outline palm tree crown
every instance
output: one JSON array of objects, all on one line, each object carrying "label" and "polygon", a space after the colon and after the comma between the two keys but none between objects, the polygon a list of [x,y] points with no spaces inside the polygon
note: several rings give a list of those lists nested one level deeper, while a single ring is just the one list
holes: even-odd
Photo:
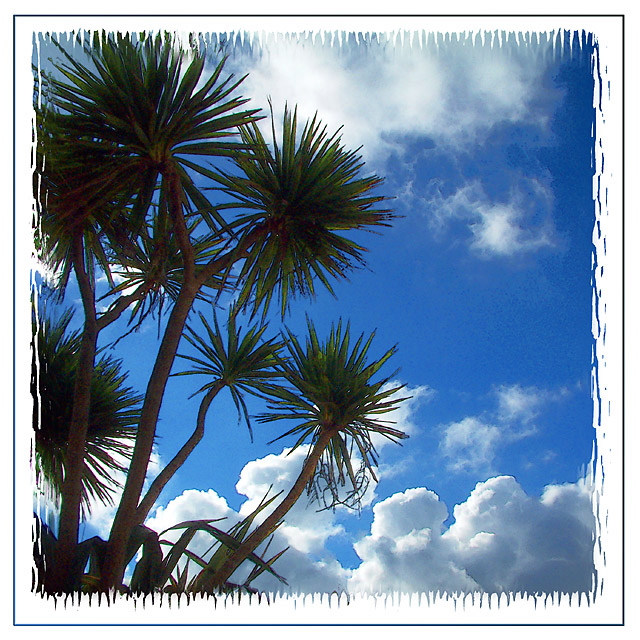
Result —
[{"label": "palm tree crown", "polygon": [[240,283],[239,306],[244,307],[253,301],[255,310],[263,305],[265,314],[275,292],[280,302],[280,310],[283,317],[291,295],[314,295],[315,277],[332,293],[330,278],[342,278],[355,264],[362,264],[364,248],[344,236],[341,232],[388,225],[393,216],[390,210],[376,207],[385,197],[371,193],[383,181],[376,176],[358,177],[363,163],[357,153],[345,150],[337,132],[329,138],[326,129],[316,117],[306,124],[300,137],[297,128],[297,111],[291,112],[285,106],[281,146],[277,141],[274,117],[272,112],[273,146],[269,148],[256,122],[240,127],[241,135],[248,151],[236,154],[233,159],[240,175],[221,172],[212,175],[234,201],[225,208],[240,208],[246,211],[233,222],[244,261],[239,276]]},{"label": "palm tree crown", "polygon": [[[377,463],[375,447],[371,438],[375,434],[396,442],[409,436],[382,420],[380,416],[394,410],[405,399],[397,394],[404,387],[388,384],[392,376],[375,381],[372,379],[396,351],[396,347],[391,348],[377,361],[367,363],[366,358],[375,332],[363,343],[364,335],[360,336],[351,349],[349,324],[343,332],[341,321],[331,328],[329,338],[323,343],[319,341],[314,325],[308,319],[308,335],[304,349],[296,337],[288,329],[286,334],[289,359],[281,361],[282,375],[291,388],[278,387],[271,390],[270,411],[260,415],[259,420],[263,423],[279,420],[295,420],[297,425],[275,440],[293,435],[298,436],[293,451],[311,436],[311,448],[323,434],[330,434],[330,439],[321,459],[315,477],[323,486],[321,492],[329,491],[331,497],[329,507],[340,501],[338,488],[345,485],[346,477],[350,478],[352,489],[345,503],[357,504],[368,481],[366,471],[376,480],[373,468]],[[354,446],[362,461],[361,472],[355,473],[351,462]]]}]

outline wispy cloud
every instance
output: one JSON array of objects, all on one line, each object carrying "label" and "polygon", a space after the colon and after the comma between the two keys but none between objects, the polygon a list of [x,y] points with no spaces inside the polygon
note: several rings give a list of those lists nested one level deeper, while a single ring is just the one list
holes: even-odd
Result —
[{"label": "wispy cloud", "polygon": [[443,427],[440,443],[440,450],[449,461],[448,468],[456,472],[465,471],[469,472],[484,471],[490,472],[497,447],[503,442],[505,435],[504,431],[499,427],[488,423],[479,417],[469,416],[460,421],[450,423]]},{"label": "wispy cloud", "polygon": [[442,234],[453,221],[461,221],[466,224],[469,231],[469,247],[477,255],[484,258],[505,257],[534,252],[545,247],[553,247],[555,243],[555,233],[551,217],[552,195],[548,187],[538,180],[519,177],[512,179],[513,185],[506,200],[490,199],[479,180],[466,183],[449,196],[443,196],[436,182],[431,195],[423,199],[423,208],[431,226]]},{"label": "wispy cloud", "polygon": [[468,416],[459,421],[455,421],[441,426],[441,431],[439,448],[448,461],[448,469],[457,472],[472,472],[495,473],[493,462],[500,448],[522,439],[535,435],[537,431],[535,420],[551,403],[560,401],[570,393],[565,387],[555,390],[541,389],[533,386],[525,387],[519,384],[497,386],[492,392],[496,407],[481,416]]},{"label": "wispy cloud", "polygon": [[513,422],[518,421],[525,424],[534,420],[544,408],[555,402],[560,402],[572,393],[565,386],[554,390],[542,389],[534,386],[524,387],[518,383],[512,385],[503,385],[496,387],[494,391],[498,404],[497,414],[502,421]]}]

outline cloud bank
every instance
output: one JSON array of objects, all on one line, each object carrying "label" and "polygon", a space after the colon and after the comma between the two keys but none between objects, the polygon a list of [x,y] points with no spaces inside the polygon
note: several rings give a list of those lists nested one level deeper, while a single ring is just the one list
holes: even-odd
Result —
[{"label": "cloud bank", "polygon": [[[363,498],[363,524],[358,528],[356,513],[339,506],[335,511],[323,510],[303,496],[287,515],[283,524],[276,532],[267,557],[289,547],[273,568],[288,581],[286,586],[265,573],[252,583],[259,590],[297,594],[342,591],[351,593],[426,592],[466,593],[475,592],[589,592],[592,587],[594,522],[591,481],[584,479],[574,483],[548,485],[540,497],[528,495],[514,477],[500,475],[478,482],[467,498],[450,510],[437,494],[425,486],[412,487],[380,500],[372,481]],[[179,522],[196,519],[225,519],[214,524],[225,530],[253,511],[265,496],[288,491],[301,469],[309,447],[304,445],[293,451],[287,448],[245,464],[235,489],[244,499],[237,512],[213,490],[187,490],[153,513],[146,525],[160,532]],[[533,423],[545,404],[564,397],[566,390],[553,391],[515,384],[498,386],[491,391],[495,408],[488,418],[471,416],[446,427],[442,436],[450,451],[457,453],[458,470],[474,470],[490,464],[496,448],[506,439],[521,437],[533,429]],[[414,435],[421,431],[413,422],[417,402],[430,399],[436,393],[427,386],[402,390],[413,399],[402,404],[391,417],[399,428]],[[212,544],[210,536],[198,533],[189,548],[201,556]],[[330,549],[337,545],[352,550],[356,562],[345,567]],[[231,578],[240,584],[248,574],[249,566],[243,566]],[[394,474],[381,464],[381,482]],[[180,532],[169,532],[164,538],[175,541]],[[268,515],[266,510],[257,517],[258,523]]]},{"label": "cloud bank", "polygon": [[[338,591],[375,593],[440,591],[449,593],[490,592],[588,592],[592,587],[594,518],[591,503],[591,485],[588,481],[547,486],[540,498],[528,496],[513,476],[497,476],[478,483],[467,499],[453,508],[454,522],[447,529],[448,510],[437,494],[425,487],[411,488],[373,504],[373,519],[369,531],[351,540],[360,562],[354,569],[346,568],[324,547],[329,537],[346,535],[332,511],[316,511],[316,506],[301,499],[287,516],[285,525],[277,531],[269,554],[290,546],[274,568],[287,579],[288,588],[271,576],[263,575],[252,584],[261,590],[297,593],[310,593]],[[286,449],[280,454],[249,462],[244,469],[237,487],[247,498],[237,514],[215,491],[188,490],[156,512],[146,525],[160,531],[180,521],[196,518],[227,518],[226,522],[216,524],[225,529],[249,511],[263,497],[268,481],[276,492],[290,483],[301,467],[304,452],[299,450],[290,455]],[[211,541],[204,537],[194,539],[190,548],[197,553],[203,553]],[[248,568],[241,568],[233,578],[239,582],[246,576]]]}]

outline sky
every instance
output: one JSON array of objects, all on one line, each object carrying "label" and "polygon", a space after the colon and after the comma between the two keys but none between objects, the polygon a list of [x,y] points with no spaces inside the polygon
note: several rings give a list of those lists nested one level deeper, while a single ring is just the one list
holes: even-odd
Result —
[{"label": "sky", "polygon": [[[411,45],[353,34],[340,45],[314,37],[230,43],[227,70],[245,78],[240,93],[267,111],[270,97],[278,120],[286,104],[297,105],[300,121],[317,114],[332,133],[340,127],[345,147],[360,150],[367,172],[386,178],[378,193],[387,196],[398,218],[379,234],[352,235],[367,248],[367,267],[350,273],[348,281],[334,283],[335,298],[321,290],[314,301],[295,301],[285,325],[303,337],[308,314],[322,335],[342,317],[355,334],[377,332],[370,351],[377,358],[397,343],[398,351],[385,368],[411,397],[392,415],[397,427],[411,436],[401,444],[379,443],[378,484],[371,483],[359,511],[322,511],[302,497],[276,534],[271,550],[291,547],[275,565],[292,592],[355,591],[587,591],[591,590],[594,522],[589,471],[594,444],[591,360],[592,356],[593,108],[592,41],[573,39],[561,51],[542,34],[525,34],[492,44],[492,37],[457,39],[419,35]],[[224,394],[211,405],[203,441],[165,489],[146,524],[159,532],[183,520],[224,517],[229,525],[251,512],[268,490],[288,489],[300,471],[306,449],[287,454],[294,441],[269,442],[283,431],[282,426],[253,424],[254,442],[238,418],[230,398]],[[150,477],[167,462],[193,430],[199,403],[196,379],[171,378],[162,409]],[[153,361],[139,356],[157,350],[157,326],[152,322],[120,341],[112,352],[123,360],[131,386],[143,392]],[[96,505],[81,534],[107,536],[113,510]],[[253,586],[271,591],[287,588],[264,575]],[[111,344],[122,332],[122,325],[104,330],[101,344]],[[65,299],[82,313],[77,290],[72,282]],[[192,549],[204,552],[209,540],[195,538]],[[281,327],[275,317],[267,333],[275,336]],[[248,403],[254,413],[264,409],[258,400]]]}]

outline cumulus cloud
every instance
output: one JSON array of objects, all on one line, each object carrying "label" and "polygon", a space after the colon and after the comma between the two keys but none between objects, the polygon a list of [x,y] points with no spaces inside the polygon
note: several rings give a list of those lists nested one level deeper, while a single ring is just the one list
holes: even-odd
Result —
[{"label": "cumulus cloud", "polygon": [[[287,515],[282,526],[276,531],[268,556],[289,547],[273,568],[288,580],[286,586],[269,574],[262,574],[252,585],[260,590],[299,594],[337,591],[378,593],[439,591],[449,593],[492,592],[586,592],[592,588],[594,524],[590,481],[547,486],[540,497],[529,496],[512,476],[497,476],[478,483],[466,499],[452,508],[453,523],[446,527],[451,512],[435,492],[423,486],[412,487],[379,501],[371,486],[362,502],[372,508],[373,518],[367,533],[349,534],[344,526],[346,510],[318,510],[318,505],[302,497]],[[224,519],[214,524],[225,530],[253,511],[266,494],[287,493],[303,465],[309,446],[301,446],[246,463],[235,489],[246,498],[237,512],[212,489],[206,491],[188,490],[153,513],[146,524],[159,532],[182,521],[197,519]],[[526,432],[545,398],[561,395],[531,387],[505,386],[495,389],[496,407],[493,424],[471,416],[449,426],[447,444],[452,452],[461,448],[467,449],[466,466],[489,464],[493,452],[510,426],[508,419],[519,424]],[[345,567],[330,549],[333,541],[352,545],[360,561],[354,568]],[[396,417],[398,426],[412,433],[418,432],[413,420],[415,405],[408,404]],[[189,549],[202,556],[214,541],[207,534],[197,534]],[[433,390],[425,387],[412,390],[415,401],[433,396]],[[242,583],[251,568],[243,565],[231,579]],[[168,532],[166,539],[176,540],[180,532]]]},{"label": "cumulus cloud", "polygon": [[547,487],[541,499],[529,498],[513,477],[501,476],[479,483],[466,501],[454,508],[455,522],[443,532],[443,523],[447,517],[447,509],[436,494],[424,488],[409,489],[375,505],[371,534],[356,542],[354,548],[362,560],[349,581],[349,589],[373,592],[406,591],[485,592],[564,592],[587,591],[592,588],[594,519],[591,504],[591,488],[588,482]]},{"label": "cumulus cloud", "polygon": [[[186,520],[221,519],[213,525],[225,531],[252,512],[266,495],[273,496],[283,490],[271,507],[256,518],[256,523],[261,522],[290,489],[301,469],[308,447],[301,447],[295,451],[285,449],[279,454],[251,461],[244,466],[236,489],[246,497],[238,512],[230,508],[226,500],[211,489],[206,491],[188,490],[155,511],[145,525],[159,532]],[[290,547],[274,568],[283,576],[294,591],[332,591],[337,588],[345,588],[348,571],[342,568],[335,558],[325,552],[325,544],[328,538],[343,533],[343,527],[335,522],[335,515],[329,511],[318,511],[317,506],[302,497],[287,515],[285,522],[276,532],[268,552],[268,558],[286,547]],[[198,532],[188,547],[191,551],[203,557],[215,541],[207,533]],[[274,591],[286,588],[274,576],[264,575],[253,585],[258,588]],[[232,581],[241,582],[247,577],[250,568],[245,562],[232,576]],[[177,541],[181,531],[172,531],[163,536],[166,540]],[[264,544],[258,548],[258,553],[263,553]],[[190,576],[194,576],[192,567]]]},{"label": "cumulus cloud", "polygon": [[349,584],[350,591],[380,593],[394,591],[418,592],[423,591],[474,591],[480,588],[463,570],[452,562],[451,554],[442,538],[443,523],[448,516],[447,508],[435,493],[421,486],[396,494],[374,506],[374,517],[370,534],[354,544],[354,549],[363,562],[353,571]]},{"label": "cumulus cloud", "polygon": [[500,476],[478,484],[466,502],[454,508],[455,522],[443,536],[453,543],[453,553],[469,574],[487,591],[526,591],[530,592],[573,591],[587,591],[592,587],[594,518],[591,503],[592,487],[588,481],[547,487],[541,499],[528,497],[512,476]]},{"label": "cumulus cloud", "polygon": [[[453,508],[454,523],[445,528],[450,512],[436,493],[424,487],[415,487],[395,494],[373,505],[373,519],[368,533],[351,539],[360,563],[354,569],[346,568],[325,547],[330,536],[344,536],[344,529],[335,521],[339,515],[331,511],[319,511],[302,498],[287,516],[285,525],[276,532],[269,554],[290,546],[274,567],[289,582],[287,587],[266,573],[252,584],[260,590],[296,593],[310,593],[338,591],[379,593],[440,591],[449,593],[587,591],[592,587],[594,518],[591,503],[591,484],[587,481],[547,486],[540,498],[528,496],[512,476],[498,476],[478,483],[467,499]],[[243,471],[238,487],[248,498],[237,513],[230,508],[226,500],[211,489],[206,491],[188,490],[157,511],[145,524],[159,532],[183,520],[226,518],[214,524],[225,530],[248,513],[273,482],[273,491],[290,485],[304,456],[303,450],[289,455],[285,449],[281,454],[249,462]],[[212,538],[199,533],[189,547],[200,555],[212,544]],[[248,573],[250,567],[241,567],[233,577],[240,582]],[[178,532],[170,532],[164,538],[177,540]]]},{"label": "cumulus cloud", "polygon": [[[252,512],[268,492],[270,496],[282,491],[283,493],[273,507],[282,499],[293,485],[301,470],[309,448],[308,446],[302,446],[294,451],[285,448],[279,455],[270,454],[264,458],[249,462],[243,469],[236,487],[238,492],[247,497],[240,510],[241,515],[245,516]],[[316,512],[319,506],[302,497],[288,513],[285,523],[279,528],[279,534],[285,539],[287,544],[304,553],[320,552],[328,537],[341,533],[344,528],[335,524],[329,511]],[[271,509],[266,509],[258,518],[258,522],[266,518]],[[373,499],[370,493],[363,498],[365,503]]]}]

